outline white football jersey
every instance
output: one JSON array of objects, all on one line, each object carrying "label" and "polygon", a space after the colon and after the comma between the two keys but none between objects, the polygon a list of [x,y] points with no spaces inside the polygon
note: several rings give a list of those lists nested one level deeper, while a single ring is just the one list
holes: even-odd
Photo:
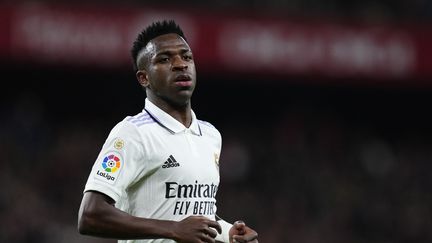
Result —
[{"label": "white football jersey", "polygon": [[[192,110],[192,122],[189,129],[146,99],[143,111],[137,115],[127,117],[112,129],[95,162],[85,187],[84,191],[98,191],[107,195],[116,201],[116,207],[132,215],[139,217],[179,221],[191,215],[202,215],[214,220],[216,212],[216,194],[219,184],[219,157],[221,149],[221,136],[218,130],[209,123],[198,120]],[[156,239],[154,240],[126,240],[118,242],[127,242],[166,243],[175,241],[164,239]]]}]

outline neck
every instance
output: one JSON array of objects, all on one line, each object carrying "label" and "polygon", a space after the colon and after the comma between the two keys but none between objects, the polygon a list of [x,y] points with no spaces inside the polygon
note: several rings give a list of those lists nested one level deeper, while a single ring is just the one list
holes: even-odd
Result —
[{"label": "neck", "polygon": [[168,101],[161,99],[153,99],[150,97],[148,97],[151,102],[171,116],[178,121],[184,125],[185,127],[189,127],[191,125],[192,121],[191,103],[190,100],[183,105],[178,105]]},{"label": "neck", "polygon": [[190,127],[190,126],[192,122],[192,118],[190,106],[188,107],[190,108],[184,111],[177,110],[173,110],[170,112],[166,112],[169,114],[174,118],[181,123],[186,127]]}]

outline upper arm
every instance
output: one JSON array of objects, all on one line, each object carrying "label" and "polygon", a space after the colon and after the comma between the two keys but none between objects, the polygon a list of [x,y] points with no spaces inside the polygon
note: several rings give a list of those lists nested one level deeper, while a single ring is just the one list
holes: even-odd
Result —
[{"label": "upper arm", "polygon": [[115,210],[114,206],[115,202],[112,198],[102,193],[95,191],[88,191],[84,193],[81,203],[78,216],[78,228],[80,233],[86,234],[95,223],[94,220],[98,218],[100,214],[104,213],[108,210]]},{"label": "upper arm", "polygon": [[114,206],[115,202],[112,198],[102,193],[95,191],[88,191],[84,193],[80,207],[79,214],[80,216],[85,213],[90,213],[95,211],[101,208],[102,207],[110,206]]},{"label": "upper arm", "polygon": [[137,130],[137,127],[127,122],[121,122],[114,128],[113,128],[101,149],[93,165],[85,186],[84,191],[97,191],[108,196],[116,201],[120,201],[125,195],[127,188],[140,178],[140,174],[145,168],[145,163],[141,163],[144,159],[144,148],[140,134]]}]

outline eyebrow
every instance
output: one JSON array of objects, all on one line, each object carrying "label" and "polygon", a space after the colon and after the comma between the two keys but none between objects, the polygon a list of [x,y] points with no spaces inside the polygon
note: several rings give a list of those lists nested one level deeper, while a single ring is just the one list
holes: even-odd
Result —
[{"label": "eyebrow", "polygon": [[[168,50],[164,51],[158,52],[155,54],[155,56],[166,55],[170,56],[176,53],[176,51]],[[191,52],[191,49],[185,48],[181,48],[179,52],[182,54],[189,52]]]}]

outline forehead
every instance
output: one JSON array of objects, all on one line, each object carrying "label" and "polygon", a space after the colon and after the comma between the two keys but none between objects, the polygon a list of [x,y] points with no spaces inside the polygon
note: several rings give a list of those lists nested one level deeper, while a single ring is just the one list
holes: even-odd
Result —
[{"label": "forehead", "polygon": [[164,34],[153,39],[149,42],[146,48],[148,52],[153,52],[153,54],[156,54],[160,52],[170,51],[174,51],[180,49],[186,49],[190,50],[190,48],[186,41],[180,36],[176,34]]}]

